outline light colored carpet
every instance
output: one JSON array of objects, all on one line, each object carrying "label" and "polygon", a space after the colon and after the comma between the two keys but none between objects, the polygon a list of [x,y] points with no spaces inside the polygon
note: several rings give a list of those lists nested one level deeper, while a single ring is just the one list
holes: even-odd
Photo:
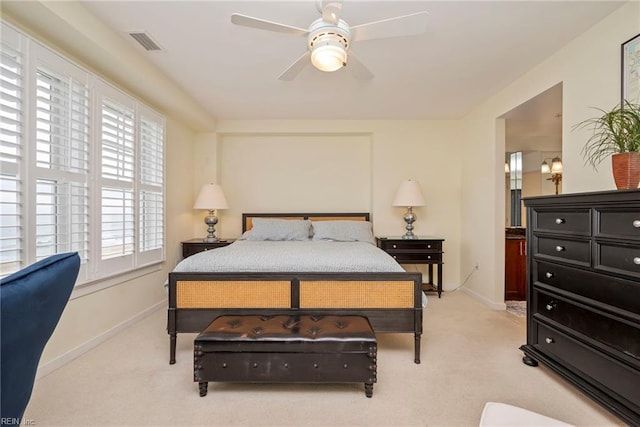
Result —
[{"label": "light colored carpet", "polygon": [[118,425],[189,426],[199,425],[228,426],[477,426],[485,402],[494,401],[516,405],[579,426],[623,425],[617,419],[545,368],[532,368],[521,363],[522,353],[517,349],[525,340],[525,319],[516,317],[505,311],[493,311],[461,292],[444,293],[441,299],[431,296],[425,314],[421,365],[413,364],[413,336],[409,334],[379,334],[378,379],[371,400],[365,397],[362,384],[330,385],[293,384],[242,384],[210,383],[207,397],[199,397],[197,384],[193,382],[193,334],[178,335],[177,364],[168,365],[168,340],[166,332],[166,312],[162,309],[86,354],[38,381],[24,417],[38,426],[114,426]]}]

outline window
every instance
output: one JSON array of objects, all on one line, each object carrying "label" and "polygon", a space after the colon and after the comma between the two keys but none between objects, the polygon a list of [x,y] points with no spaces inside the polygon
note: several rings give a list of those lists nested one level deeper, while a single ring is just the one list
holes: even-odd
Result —
[{"label": "window", "polygon": [[60,252],[76,251],[81,255],[82,265],[78,283],[85,283],[162,261],[164,256],[164,118],[136,100],[2,22],[2,48],[0,82],[0,244],[0,278],[38,260]]}]

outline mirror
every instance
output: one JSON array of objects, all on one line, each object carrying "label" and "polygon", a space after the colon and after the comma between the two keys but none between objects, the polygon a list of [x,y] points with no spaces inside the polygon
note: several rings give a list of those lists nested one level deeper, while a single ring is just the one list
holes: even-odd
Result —
[{"label": "mirror", "polygon": [[520,227],[522,224],[522,180],[523,176],[522,161],[522,152],[516,152],[509,155],[509,206],[510,211],[509,220],[509,226],[514,227]]}]

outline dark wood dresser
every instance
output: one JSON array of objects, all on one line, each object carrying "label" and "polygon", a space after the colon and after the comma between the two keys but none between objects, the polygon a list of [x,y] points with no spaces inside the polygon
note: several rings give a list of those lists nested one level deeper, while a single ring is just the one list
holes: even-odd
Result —
[{"label": "dark wood dresser", "polygon": [[620,191],[573,194],[527,198],[523,200],[527,209],[527,343],[520,348],[524,353],[523,363],[533,366],[543,363],[594,400],[631,425],[640,425],[640,190],[622,190]]}]

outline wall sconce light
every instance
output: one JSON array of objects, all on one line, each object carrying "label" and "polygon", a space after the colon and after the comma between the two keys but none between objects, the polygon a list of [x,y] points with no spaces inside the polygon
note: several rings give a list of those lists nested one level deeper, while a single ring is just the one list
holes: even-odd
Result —
[{"label": "wall sconce light", "polygon": [[562,179],[563,166],[560,158],[556,156],[551,161],[551,165],[550,167],[545,158],[541,166],[541,173],[546,174],[551,174],[551,178],[546,178],[552,181],[555,185],[555,195],[559,194],[558,191],[558,186]]},{"label": "wall sconce light", "polygon": [[413,224],[418,217],[413,213],[412,208],[414,207],[425,206],[425,201],[421,189],[418,182],[410,180],[408,180],[401,183],[399,187],[394,200],[391,206],[398,206],[407,207],[407,210],[403,218],[406,223],[406,233],[401,237],[404,239],[415,239],[418,237],[413,234]]},{"label": "wall sconce light", "polygon": [[215,224],[217,224],[218,220],[217,216],[215,216],[215,209],[227,209],[228,205],[224,194],[221,187],[216,184],[205,184],[200,191],[200,192],[192,209],[199,209],[208,210],[208,214],[204,220],[208,227],[208,236],[202,241],[209,243],[217,242],[219,240],[215,235]]},{"label": "wall sconce light", "polygon": [[507,163],[506,161],[504,166],[505,168],[505,174],[509,174],[510,173],[510,169],[508,161]]}]

